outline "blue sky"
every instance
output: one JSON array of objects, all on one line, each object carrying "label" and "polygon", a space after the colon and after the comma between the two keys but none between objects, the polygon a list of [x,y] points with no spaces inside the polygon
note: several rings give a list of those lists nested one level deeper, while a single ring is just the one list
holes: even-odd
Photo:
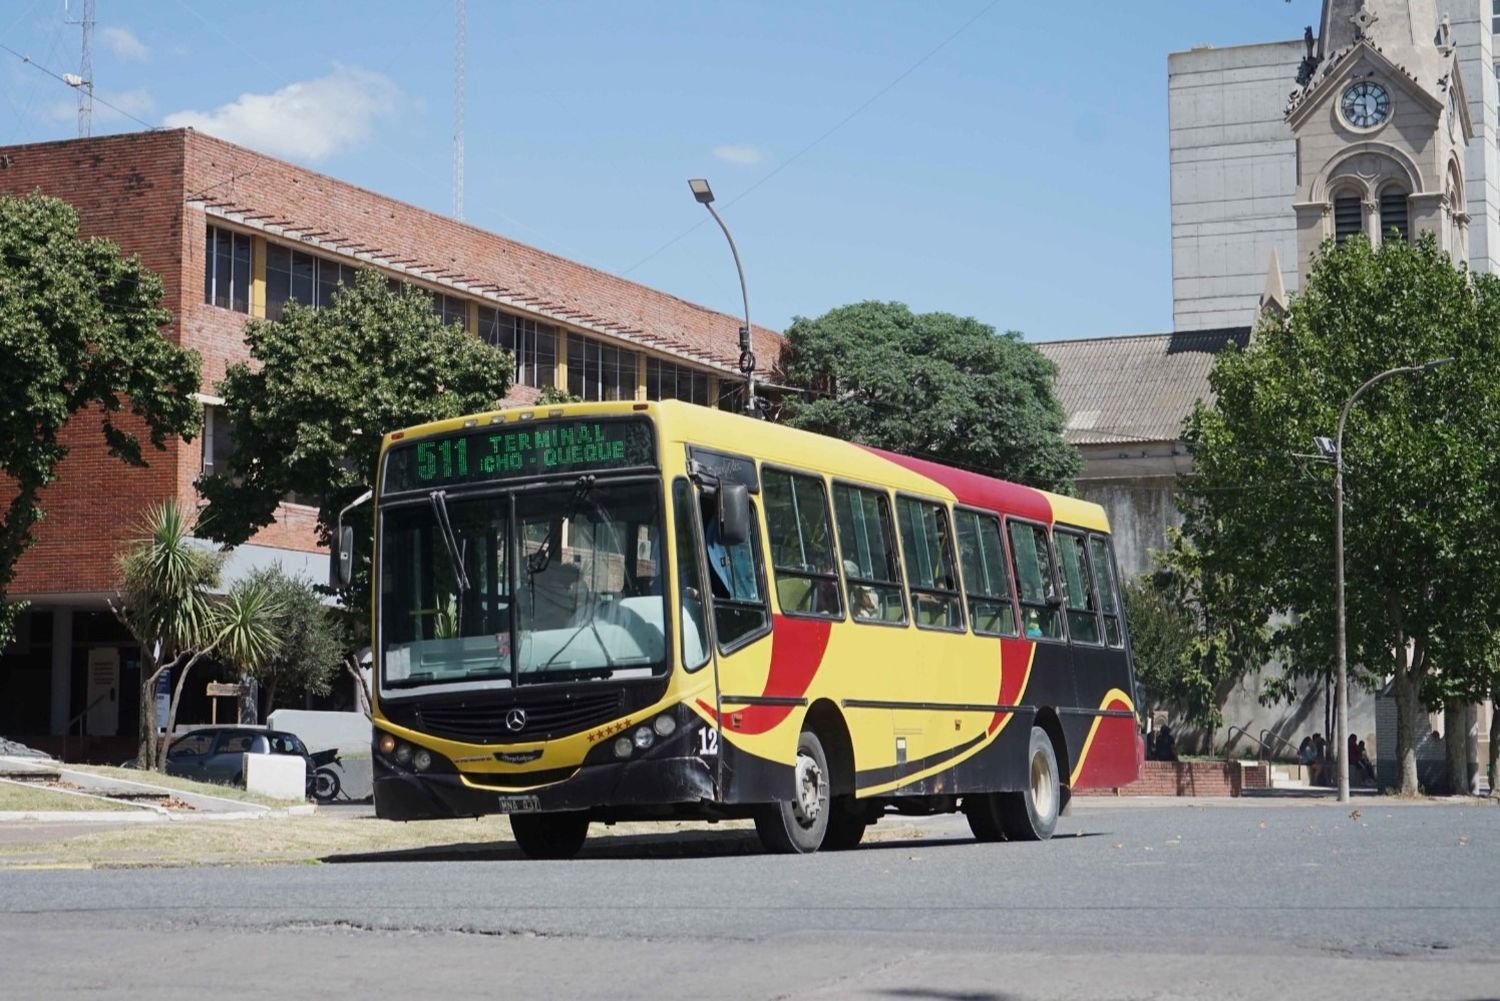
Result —
[{"label": "blue sky", "polygon": [[[776,328],[847,302],[876,298],[969,315],[1038,340],[1167,330],[1171,319],[1166,58],[1170,50],[1297,38],[1321,8],[1317,0],[1086,0],[1080,3],[968,0],[913,2],[489,2],[469,0],[468,15],[465,217],[468,222],[725,311],[740,311],[739,290],[724,239],[687,191],[687,177],[708,176],[744,259],[753,319]],[[151,124],[189,124],[435,211],[451,213],[454,16],[450,2],[215,3],[210,0],[98,1],[93,72],[99,96]],[[75,136],[77,102],[71,89],[0,51],[0,144]],[[0,42],[61,74],[78,70],[79,28],[64,23],[64,0],[0,0]],[[142,127],[96,103],[95,134]]]}]

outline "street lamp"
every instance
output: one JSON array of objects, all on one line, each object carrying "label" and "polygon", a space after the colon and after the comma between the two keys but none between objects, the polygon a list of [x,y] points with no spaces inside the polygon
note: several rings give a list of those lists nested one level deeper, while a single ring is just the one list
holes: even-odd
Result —
[{"label": "street lamp", "polygon": [[745,320],[739,331],[739,368],[747,380],[747,393],[746,410],[754,415],[759,413],[754,373],[756,361],[751,345],[751,326],[747,291],[743,270],[737,250],[729,230],[713,207],[714,196],[706,179],[690,179],[688,183],[695,199],[707,209],[722,230],[729,244],[738,273],[744,306]]},{"label": "street lamp", "polygon": [[[1352,407],[1359,397],[1376,384],[1392,376],[1405,373],[1421,373],[1451,363],[1455,358],[1447,357],[1420,365],[1396,367],[1377,374],[1358,388],[1344,404],[1339,419],[1336,438],[1332,444],[1332,457],[1335,467],[1334,492],[1334,548],[1336,640],[1336,707],[1335,720],[1338,770],[1338,802],[1348,802],[1350,797],[1347,734],[1348,697],[1343,540],[1343,439],[1346,421]],[[1321,454],[1328,455],[1330,450],[1326,436],[1313,439]]]}]

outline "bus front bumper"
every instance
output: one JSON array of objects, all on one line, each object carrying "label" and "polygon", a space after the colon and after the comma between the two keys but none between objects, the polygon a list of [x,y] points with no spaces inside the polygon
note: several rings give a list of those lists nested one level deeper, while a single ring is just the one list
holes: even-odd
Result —
[{"label": "bus front bumper", "polygon": [[689,804],[715,800],[711,760],[696,756],[666,757],[583,765],[570,776],[536,788],[488,787],[466,782],[456,773],[419,774],[394,768],[377,755],[374,760],[374,798],[377,817],[395,820],[440,819],[520,812],[551,812]]}]

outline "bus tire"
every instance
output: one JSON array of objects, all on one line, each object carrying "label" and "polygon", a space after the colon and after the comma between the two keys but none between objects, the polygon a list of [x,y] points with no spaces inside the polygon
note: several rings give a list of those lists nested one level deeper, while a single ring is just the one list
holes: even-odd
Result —
[{"label": "bus tire", "polygon": [[1005,794],[991,793],[966,794],[962,801],[962,809],[976,839],[982,842],[997,842],[1005,839],[1005,830],[1001,800]]},{"label": "bus tire", "polygon": [[531,813],[509,815],[515,842],[524,855],[533,859],[571,859],[579,853],[586,839],[590,822],[586,814],[579,812]]},{"label": "bus tire", "polygon": [[1055,828],[1062,803],[1062,787],[1056,755],[1050,736],[1041,727],[1032,727],[1027,756],[1027,786],[1022,792],[999,795],[1000,818],[1007,838],[1014,841],[1036,841],[1050,838]]},{"label": "bus tire", "polygon": [[830,779],[826,755],[821,742],[813,731],[803,731],[799,737],[794,780],[794,797],[792,801],[767,804],[755,811],[755,826],[762,845],[767,852],[782,854],[805,854],[815,852],[823,845],[830,821]]},{"label": "bus tire", "polygon": [[820,850],[827,851],[842,851],[856,848],[862,840],[870,822],[863,808],[852,795],[834,797],[826,831]]}]

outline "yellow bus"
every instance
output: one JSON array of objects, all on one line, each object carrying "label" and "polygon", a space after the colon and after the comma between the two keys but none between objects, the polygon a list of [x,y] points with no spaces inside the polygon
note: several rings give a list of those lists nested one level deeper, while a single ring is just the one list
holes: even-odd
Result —
[{"label": "yellow bus", "polygon": [[375,498],[374,599],[374,798],[379,817],[406,820],[508,814],[519,848],[534,858],[576,855],[593,821],[752,818],[765,849],[782,853],[851,848],[880,816],[963,811],[978,839],[1046,839],[1072,790],[1132,782],[1142,760],[1125,623],[1106,518],[1098,506],[948,467],[676,401],[595,403],[504,410],[397,431],[385,437]]}]

